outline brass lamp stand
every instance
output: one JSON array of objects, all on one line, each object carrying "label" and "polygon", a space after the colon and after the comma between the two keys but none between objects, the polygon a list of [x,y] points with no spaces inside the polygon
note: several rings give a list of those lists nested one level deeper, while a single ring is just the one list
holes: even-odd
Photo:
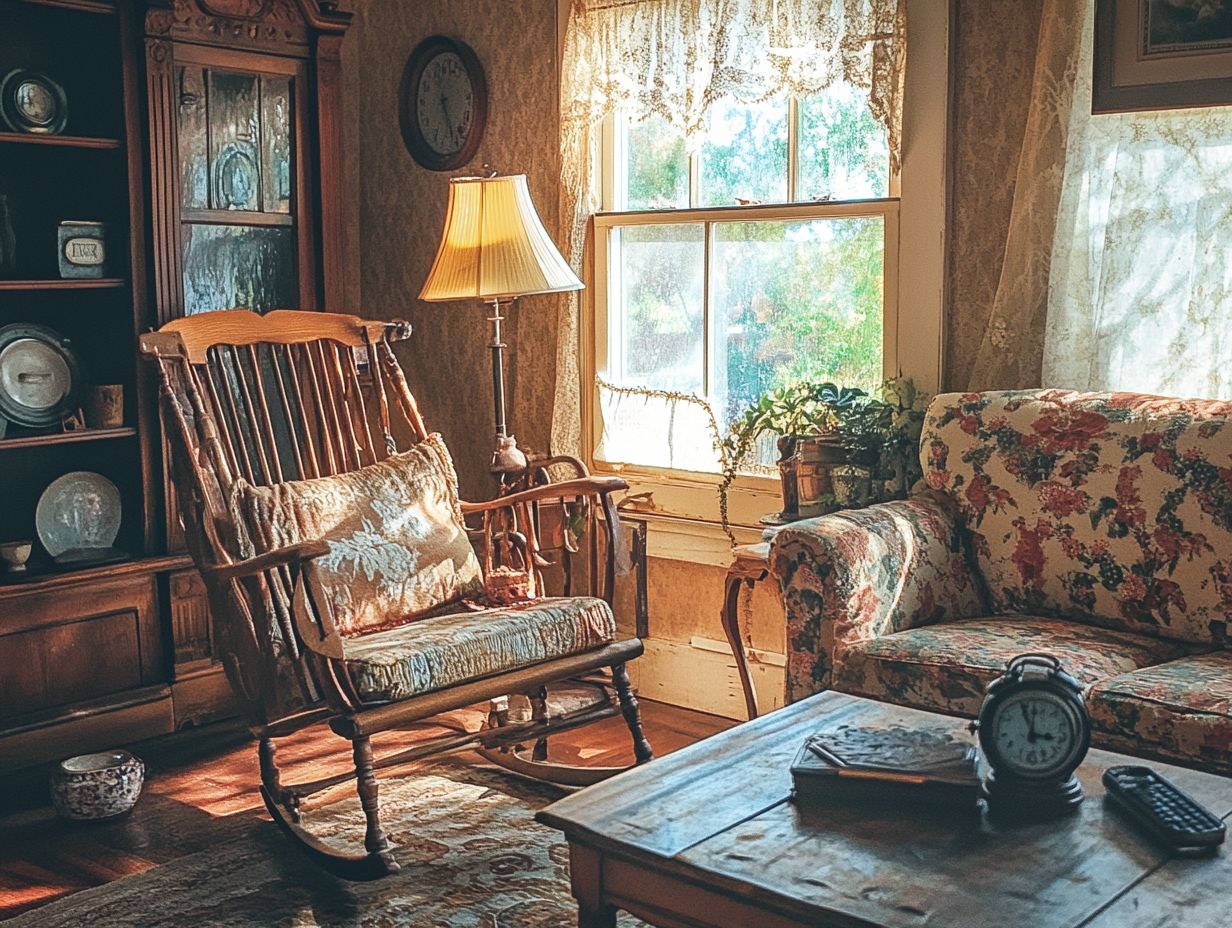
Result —
[{"label": "brass lamp stand", "polygon": [[495,423],[495,445],[489,468],[505,485],[514,481],[527,468],[527,458],[508,431],[505,397],[503,323],[502,304],[509,306],[520,296],[577,290],[583,287],[546,232],[531,199],[525,175],[453,178],[450,182],[448,207],[440,246],[419,298],[426,301],[481,300],[490,305],[492,371]]}]

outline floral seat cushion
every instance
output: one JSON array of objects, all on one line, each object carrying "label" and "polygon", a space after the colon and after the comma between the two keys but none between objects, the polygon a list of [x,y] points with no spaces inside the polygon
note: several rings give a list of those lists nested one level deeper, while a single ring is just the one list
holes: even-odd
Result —
[{"label": "floral seat cushion", "polygon": [[617,629],[612,611],[604,600],[586,597],[540,599],[520,606],[428,617],[402,627],[346,639],[343,657],[360,696],[367,702],[396,701],[463,682],[590,650],[613,641]]},{"label": "floral seat cushion", "polygon": [[987,684],[1002,672],[1011,658],[1026,652],[1050,653],[1061,661],[1063,668],[1087,688],[1105,679],[1176,658],[1192,650],[1186,645],[1163,639],[1034,616],[1001,616],[962,620],[921,627],[847,644],[838,651],[834,676],[834,689],[902,705],[972,717],[977,715]]},{"label": "floral seat cushion", "polygon": [[1101,743],[1113,748],[1201,766],[1226,775],[1232,774],[1232,651],[1215,651],[1168,662],[1101,681],[1090,691],[1087,702],[1095,729],[1102,734]]}]

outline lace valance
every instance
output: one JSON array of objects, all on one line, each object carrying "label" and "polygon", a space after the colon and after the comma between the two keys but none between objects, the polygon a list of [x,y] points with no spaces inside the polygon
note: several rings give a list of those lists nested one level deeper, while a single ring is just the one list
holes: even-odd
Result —
[{"label": "lace valance", "polygon": [[691,149],[699,146],[707,111],[713,103],[725,97],[750,104],[778,96],[814,94],[842,79],[868,91],[871,113],[887,127],[892,161],[898,163],[906,43],[905,0],[575,0],[566,38],[561,84],[562,152],[566,165],[579,163],[577,148],[601,118],[620,108],[638,120],[656,114],[680,131]]}]

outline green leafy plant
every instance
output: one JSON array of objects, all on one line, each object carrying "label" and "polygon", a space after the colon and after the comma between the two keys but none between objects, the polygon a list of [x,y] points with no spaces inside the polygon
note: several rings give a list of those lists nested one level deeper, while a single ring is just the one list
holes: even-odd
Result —
[{"label": "green leafy plant", "polygon": [[785,461],[794,454],[796,441],[803,435],[837,433],[846,417],[869,397],[863,390],[838,386],[830,382],[815,383],[803,381],[785,385],[765,393],[730,422],[721,449],[723,468],[719,489],[720,515],[723,527],[734,545],[736,540],[730,528],[728,513],[729,491],[741,468],[747,464],[761,436],[768,433],[778,436],[780,461]]},{"label": "green leafy plant", "polygon": [[879,399],[859,389],[842,387],[831,383],[796,382],[767,392],[732,420],[722,443],[723,472],[719,488],[720,514],[724,530],[735,545],[728,517],[729,490],[741,468],[747,464],[760,437],[767,432],[779,436],[780,462],[794,455],[799,438],[816,435],[837,437],[848,453],[851,463],[867,468],[871,475],[874,503],[905,495],[919,478],[918,444],[928,397],[918,392],[908,377],[884,381]]}]

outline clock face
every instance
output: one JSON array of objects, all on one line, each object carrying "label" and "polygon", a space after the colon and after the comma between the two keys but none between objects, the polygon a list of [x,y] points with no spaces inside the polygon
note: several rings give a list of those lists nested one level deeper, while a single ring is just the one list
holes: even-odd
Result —
[{"label": "clock face", "polygon": [[410,55],[403,76],[400,100],[400,119],[403,138],[409,152],[419,164],[432,170],[450,170],[468,163],[475,155],[483,134],[487,112],[486,82],[482,67],[472,50],[461,42],[442,36],[434,36],[423,41]]},{"label": "clock face", "polygon": [[462,59],[455,52],[444,52],[430,59],[421,75],[417,95],[417,122],[424,139],[435,152],[446,156],[455,154],[463,148],[473,121],[474,91]]},{"label": "clock face", "polygon": [[1022,690],[1008,696],[998,707],[990,728],[991,740],[999,756],[993,767],[998,771],[1006,771],[1021,777],[1034,779],[1045,778],[1067,770],[1081,749],[1082,735],[1079,718],[1063,697],[1046,690]]}]

